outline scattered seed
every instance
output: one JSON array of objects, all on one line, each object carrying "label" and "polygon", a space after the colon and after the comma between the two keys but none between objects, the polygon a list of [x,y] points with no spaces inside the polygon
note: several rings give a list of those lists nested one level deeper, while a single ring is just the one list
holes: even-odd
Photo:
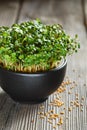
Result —
[{"label": "scattered seed", "polygon": [[52,105],[60,107],[60,106],[64,105],[64,102],[61,101],[57,99],[54,99],[51,104]]},{"label": "scattered seed", "polygon": [[63,120],[61,116],[58,123],[58,124],[62,125],[63,124]]},{"label": "scattered seed", "polygon": [[38,115],[40,115],[40,112],[38,112]]},{"label": "scattered seed", "polygon": [[74,105],[77,107],[79,107],[81,105],[77,102],[79,101],[74,101]]},{"label": "scattered seed", "polygon": [[61,125],[58,121],[57,125]]},{"label": "scattered seed", "polygon": [[69,91],[68,94],[71,94],[73,92]]},{"label": "scattered seed", "polygon": [[73,101],[70,101],[70,103],[73,103]]},{"label": "scattered seed", "polygon": [[82,106],[83,106],[83,103],[79,104]]},{"label": "scattered seed", "polygon": [[76,94],[74,95],[78,97],[80,95],[78,93],[74,93]]},{"label": "scattered seed", "polygon": [[[52,127],[56,129],[57,125],[62,125],[63,124],[63,120],[61,116],[63,116],[64,112],[65,109],[66,111],[66,108],[64,102],[62,100],[61,94],[59,93],[62,93],[66,91],[68,85],[70,88],[70,91],[69,89],[68,94],[71,94],[72,93],[71,90],[72,92],[71,88],[72,89],[77,85],[75,81],[71,82],[68,77],[68,80],[62,83],[61,85],[54,94],[55,96],[55,97],[49,104],[49,106],[52,105],[52,107],[62,107],[63,105],[63,111],[62,111],[58,114],[53,111],[55,110],[50,110],[44,113],[42,110],[44,109],[44,106],[42,105],[40,106],[41,112],[38,112],[38,116],[39,115],[41,119],[45,119],[46,118],[48,123],[53,124],[53,120],[59,119],[58,120],[60,121],[54,125],[54,126]],[[79,95],[76,91],[75,96],[75,100],[71,100],[70,103],[70,107],[68,109],[69,112],[73,111],[71,110],[77,107],[80,107],[81,105],[81,109],[80,109],[83,113],[83,102],[85,99],[83,95],[81,98],[81,104],[79,100]],[[66,119],[69,119],[67,116]],[[33,121],[32,122],[33,124]]]},{"label": "scattered seed", "polygon": [[77,98],[76,96],[76,100],[79,100],[78,96]]},{"label": "scattered seed", "polygon": [[76,86],[71,86],[70,89],[72,89]]},{"label": "scattered seed", "polygon": [[69,106],[68,111],[72,111],[72,108],[70,107]]},{"label": "scattered seed", "polygon": [[63,111],[59,113],[63,115],[65,113]]},{"label": "scattered seed", "polygon": [[56,124],[55,126],[52,127],[56,129]]},{"label": "scattered seed", "polygon": [[59,115],[57,114],[50,114],[49,119],[55,119],[59,117]]},{"label": "scattered seed", "polygon": [[45,106],[40,106],[40,109],[43,109],[44,107]]},{"label": "scattered seed", "polygon": [[48,121],[51,125],[52,124],[54,123],[52,121],[48,119]]},{"label": "scattered seed", "polygon": [[82,96],[81,100],[85,100],[84,96]]},{"label": "scattered seed", "polygon": [[64,106],[64,111],[66,109]]},{"label": "scattered seed", "polygon": [[55,111],[53,110],[49,111],[52,113]]},{"label": "scattered seed", "polygon": [[43,114],[45,115],[43,116],[48,116],[48,112],[47,112]]},{"label": "scattered seed", "polygon": [[44,112],[40,112],[39,111],[40,115],[44,115]]},{"label": "scattered seed", "polygon": [[40,118],[45,118],[45,116],[43,115],[41,115]]}]

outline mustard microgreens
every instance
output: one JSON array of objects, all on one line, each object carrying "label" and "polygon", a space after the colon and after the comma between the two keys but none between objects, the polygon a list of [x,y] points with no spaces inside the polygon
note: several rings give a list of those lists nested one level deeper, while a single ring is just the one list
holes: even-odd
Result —
[{"label": "mustard microgreens", "polygon": [[40,20],[32,20],[34,21],[24,22],[20,24],[14,24],[10,27],[0,27],[0,66],[9,70],[15,71],[26,72],[31,72],[46,71],[56,67],[61,60],[62,59],[66,58],[67,55],[70,55],[77,51],[80,46],[78,42],[77,41],[77,35],[73,38],[66,34],[62,27],[59,24],[49,25],[42,24]]}]

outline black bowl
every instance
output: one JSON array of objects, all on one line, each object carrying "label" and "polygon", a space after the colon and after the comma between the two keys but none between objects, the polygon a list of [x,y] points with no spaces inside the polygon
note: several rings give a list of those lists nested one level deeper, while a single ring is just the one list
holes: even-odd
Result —
[{"label": "black bowl", "polygon": [[0,68],[0,84],[3,90],[14,100],[18,102],[27,103],[25,102],[30,103],[39,103],[45,101],[48,97],[48,96],[54,92],[59,87],[63,80],[65,75],[67,63],[66,64],[66,60],[64,60],[62,64],[56,68],[49,71],[37,73],[29,74],[15,72],[6,70],[2,68]]}]

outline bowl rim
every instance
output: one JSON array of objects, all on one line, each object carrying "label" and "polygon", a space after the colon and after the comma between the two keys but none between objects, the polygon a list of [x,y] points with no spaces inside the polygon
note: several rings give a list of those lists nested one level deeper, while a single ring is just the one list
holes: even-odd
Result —
[{"label": "bowl rim", "polygon": [[6,72],[15,74],[16,75],[27,75],[25,76],[30,75],[37,75],[41,74],[39,75],[43,74],[42,75],[47,73],[54,72],[57,70],[59,70],[64,67],[67,63],[67,59],[62,59],[63,61],[55,68],[51,69],[47,71],[45,71],[41,72],[43,71],[39,72],[30,73],[22,72],[17,72],[10,70],[5,69],[5,68],[0,67],[0,69]]}]

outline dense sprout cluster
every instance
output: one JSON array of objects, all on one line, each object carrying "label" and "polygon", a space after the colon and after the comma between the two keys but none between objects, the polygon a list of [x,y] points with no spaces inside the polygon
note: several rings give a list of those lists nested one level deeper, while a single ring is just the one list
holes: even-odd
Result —
[{"label": "dense sprout cluster", "polygon": [[74,37],[76,38],[72,38],[64,32],[63,28],[58,24],[56,25],[45,25],[39,20],[35,20],[27,22],[26,22],[19,24],[14,24],[10,27],[0,27],[0,66],[9,70],[11,70],[21,72],[32,72],[45,71],[53,68],[57,66],[61,60],[62,59],[64,59],[67,55],[71,55],[73,52],[77,52],[78,48],[79,48],[79,44],[76,39],[77,39],[77,36]]}]

